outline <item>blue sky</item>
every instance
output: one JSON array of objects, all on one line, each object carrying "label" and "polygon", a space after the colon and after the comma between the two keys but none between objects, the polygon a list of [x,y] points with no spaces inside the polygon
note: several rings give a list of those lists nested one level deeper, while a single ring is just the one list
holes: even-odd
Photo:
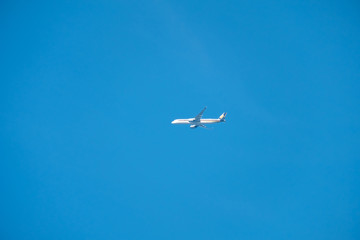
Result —
[{"label": "blue sky", "polygon": [[[360,5],[355,1],[159,1],[41,1],[33,3],[25,1],[6,1],[1,4],[0,24],[2,31],[0,42],[0,87],[0,187],[0,239],[13,239],[359,239],[360,207],[359,97],[360,87]],[[224,111],[228,112],[227,122],[209,130],[170,125],[173,119],[195,116],[205,106],[209,107],[203,117],[217,117]]]}]

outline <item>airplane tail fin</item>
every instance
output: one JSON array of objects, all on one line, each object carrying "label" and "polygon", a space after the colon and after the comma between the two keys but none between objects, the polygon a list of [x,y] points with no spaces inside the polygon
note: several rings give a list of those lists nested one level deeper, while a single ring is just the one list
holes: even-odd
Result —
[{"label": "airplane tail fin", "polygon": [[219,118],[221,121],[225,121],[225,118],[227,114],[225,111]]}]

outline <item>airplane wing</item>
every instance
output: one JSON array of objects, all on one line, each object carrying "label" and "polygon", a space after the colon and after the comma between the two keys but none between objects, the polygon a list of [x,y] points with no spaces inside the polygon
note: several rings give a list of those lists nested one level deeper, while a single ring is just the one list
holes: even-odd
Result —
[{"label": "airplane wing", "polygon": [[206,109],[206,107],[195,117],[194,121],[200,121],[200,119],[201,119],[203,114]]}]

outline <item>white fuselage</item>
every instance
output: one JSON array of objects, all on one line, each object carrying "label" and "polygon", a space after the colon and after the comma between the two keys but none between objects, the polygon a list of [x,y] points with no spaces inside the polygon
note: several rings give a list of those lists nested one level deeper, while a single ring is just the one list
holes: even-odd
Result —
[{"label": "white fuselage", "polygon": [[202,116],[205,110],[206,110],[206,106],[200,113],[193,118],[181,119],[176,119],[170,123],[175,124],[189,124],[190,126],[190,128],[194,128],[201,127],[206,128],[205,124],[211,124],[216,123],[225,122],[225,118],[227,113],[225,111],[219,118],[215,119],[211,119],[207,118],[208,119],[203,119]]},{"label": "white fuselage", "polygon": [[207,124],[218,123],[223,121],[219,119],[201,119],[198,121],[195,120],[195,118],[191,118],[187,119],[176,119],[170,123],[175,124],[191,124],[196,125]]}]

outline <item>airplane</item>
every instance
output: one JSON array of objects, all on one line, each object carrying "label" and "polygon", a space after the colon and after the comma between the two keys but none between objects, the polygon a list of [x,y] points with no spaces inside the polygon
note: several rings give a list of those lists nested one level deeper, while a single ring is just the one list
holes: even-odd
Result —
[{"label": "airplane", "polygon": [[199,127],[208,128],[203,124],[211,124],[216,123],[225,122],[225,118],[227,113],[225,111],[219,118],[215,119],[202,119],[202,116],[207,107],[205,107],[195,118],[181,119],[176,119],[170,123],[175,124],[190,124],[190,128],[194,128],[192,129]]}]

